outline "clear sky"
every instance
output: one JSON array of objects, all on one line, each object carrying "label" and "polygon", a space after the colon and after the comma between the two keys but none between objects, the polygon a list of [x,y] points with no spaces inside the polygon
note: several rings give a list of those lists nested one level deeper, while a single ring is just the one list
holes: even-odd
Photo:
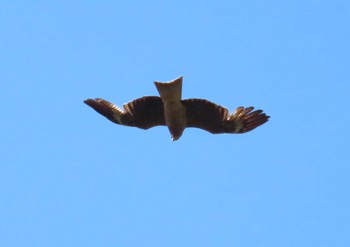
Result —
[{"label": "clear sky", "polygon": [[[158,247],[188,246],[217,247],[245,246],[249,247],[328,246],[337,247],[350,246],[350,161],[349,157],[350,55],[350,1],[299,0],[293,1],[81,1],[32,1],[0,0],[0,68],[1,88],[0,197],[0,246],[7,247],[63,247],[77,246]],[[153,80],[167,81],[184,75],[183,97],[207,98],[232,110],[241,105],[258,107],[272,116],[268,123],[244,135],[214,135],[198,129],[187,129],[180,140],[172,142],[167,128],[159,127],[146,130],[115,125],[82,103],[85,98],[102,97],[119,105],[145,95],[158,95]]]}]

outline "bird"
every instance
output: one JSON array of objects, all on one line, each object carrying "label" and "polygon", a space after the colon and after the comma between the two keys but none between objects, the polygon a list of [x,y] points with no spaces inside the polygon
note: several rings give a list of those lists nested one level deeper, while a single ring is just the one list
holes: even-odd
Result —
[{"label": "bird", "polygon": [[182,93],[183,75],[173,80],[165,82],[155,81],[154,83],[160,96],[146,96],[135,99],[123,105],[123,108],[119,107],[113,103],[102,98],[88,98],[83,102],[111,121],[117,124],[127,126],[137,127],[145,130],[157,126],[167,126],[171,135],[172,142],[178,140],[182,135],[185,129],[189,127],[199,128],[214,134],[225,133],[234,133],[238,134],[248,132],[265,123],[269,120],[270,116],[266,115],[262,110],[255,110],[253,106],[247,107],[239,106],[231,113],[224,107],[206,99],[194,98],[182,99]]}]

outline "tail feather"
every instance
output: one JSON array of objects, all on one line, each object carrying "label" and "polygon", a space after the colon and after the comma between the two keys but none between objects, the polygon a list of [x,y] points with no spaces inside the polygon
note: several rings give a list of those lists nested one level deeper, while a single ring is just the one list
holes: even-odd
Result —
[{"label": "tail feather", "polygon": [[182,82],[183,78],[182,76],[172,81],[166,82],[162,82],[156,81],[154,82],[157,89],[163,101],[180,101],[182,96]]}]

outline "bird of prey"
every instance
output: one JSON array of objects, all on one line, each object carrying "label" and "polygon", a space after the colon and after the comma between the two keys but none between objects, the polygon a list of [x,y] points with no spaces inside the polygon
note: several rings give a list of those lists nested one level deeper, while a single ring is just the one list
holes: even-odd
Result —
[{"label": "bird of prey", "polygon": [[172,81],[166,82],[155,81],[155,85],[158,91],[160,96],[146,96],[135,99],[123,105],[124,110],[113,103],[101,98],[87,99],[84,102],[96,111],[115,123],[121,125],[137,127],[143,129],[148,129],[157,126],[167,126],[170,132],[173,141],[178,140],[181,136],[185,128],[190,127],[200,128],[214,134],[223,133],[245,133],[267,122],[269,118],[262,110],[254,110],[253,106],[247,107],[240,106],[231,114],[227,109],[205,99],[192,98],[188,99],[182,99],[182,86],[183,78],[182,76]]}]

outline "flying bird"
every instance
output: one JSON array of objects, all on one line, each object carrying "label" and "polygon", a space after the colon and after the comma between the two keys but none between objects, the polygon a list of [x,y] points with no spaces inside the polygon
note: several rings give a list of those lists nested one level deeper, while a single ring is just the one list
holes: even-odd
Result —
[{"label": "flying bird", "polygon": [[194,98],[186,99],[182,99],[182,86],[183,78],[182,76],[172,81],[164,82],[154,81],[160,96],[146,96],[135,99],[123,105],[123,109],[113,103],[101,98],[87,99],[84,102],[96,111],[113,122],[121,125],[137,127],[143,129],[148,129],[157,126],[167,126],[170,132],[173,141],[178,140],[182,135],[185,128],[190,127],[194,127],[202,129],[214,134],[223,133],[244,133],[252,130],[268,121],[269,117],[261,110],[254,110],[253,106],[247,107],[240,106],[231,114],[227,109],[205,99]]}]

